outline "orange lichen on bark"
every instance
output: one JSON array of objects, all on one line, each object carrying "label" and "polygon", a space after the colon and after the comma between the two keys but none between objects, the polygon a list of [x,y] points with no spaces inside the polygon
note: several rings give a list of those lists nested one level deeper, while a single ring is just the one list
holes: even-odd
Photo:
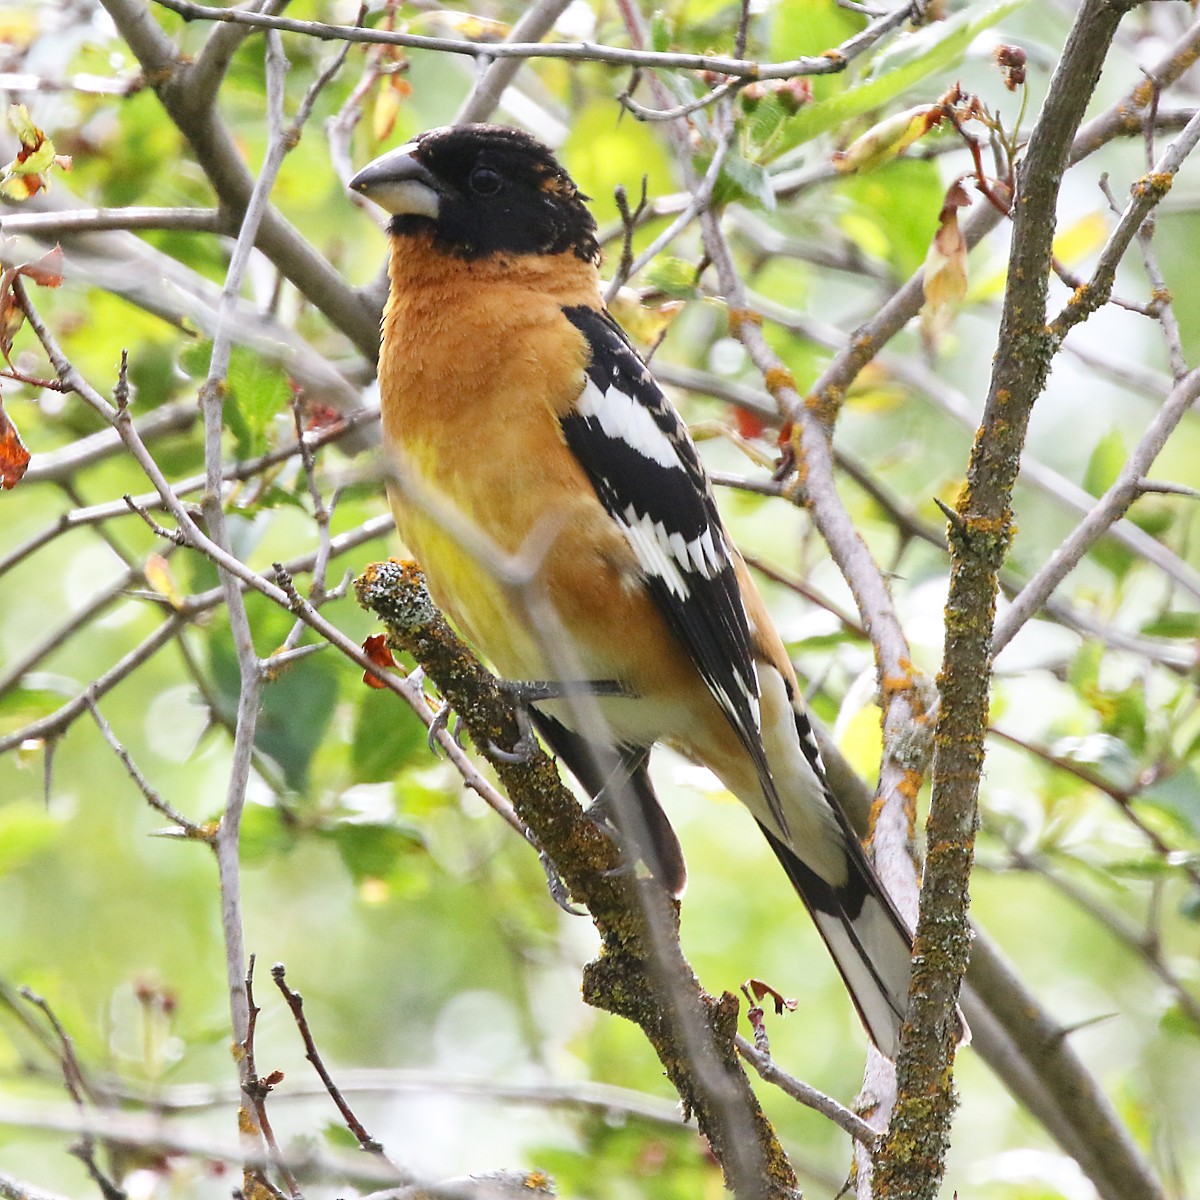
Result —
[{"label": "orange lichen on bark", "polygon": [[821,423],[827,427],[833,426],[844,399],[844,391],[840,387],[830,386],[821,391],[808,393],[804,398],[804,405],[807,410],[813,413]]},{"label": "orange lichen on bark", "polygon": [[735,308],[731,307],[728,312],[728,324],[730,332],[736,337],[745,325],[752,325],[761,326],[763,322],[763,316],[754,310],[747,308]]},{"label": "orange lichen on bark", "polygon": [[768,369],[764,374],[764,382],[772,397],[778,402],[782,399],[781,393],[785,391],[797,392],[795,380],[790,370],[782,365],[777,365]]}]

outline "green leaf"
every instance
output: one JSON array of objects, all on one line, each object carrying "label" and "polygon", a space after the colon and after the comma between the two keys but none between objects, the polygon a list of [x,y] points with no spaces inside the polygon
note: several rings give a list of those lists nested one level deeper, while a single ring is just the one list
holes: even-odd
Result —
[{"label": "green leaf", "polygon": [[978,35],[1024,5],[1028,0],[992,0],[988,3],[974,5],[943,22],[933,23],[897,42],[895,46],[877,56],[872,65],[872,76],[863,83],[817,101],[802,109],[785,129],[785,141],[791,148],[879,108],[936,73],[945,71],[956,63]]},{"label": "green leaf", "polygon": [[416,831],[398,824],[377,822],[342,821],[322,832],[334,842],[343,861],[356,885],[370,879],[386,879],[394,872],[404,858],[423,847],[423,841]]},{"label": "green leaf", "polygon": [[654,12],[650,24],[650,39],[651,49],[656,53],[665,53],[669,50],[671,38],[671,31],[665,13],[660,9]]},{"label": "green leaf", "polygon": [[1144,532],[1154,537],[1161,537],[1174,525],[1179,510],[1169,502],[1162,500],[1148,500],[1144,499],[1129,510],[1126,517]]},{"label": "green leaf", "polygon": [[[278,366],[268,363],[258,354],[244,346],[234,346],[226,378],[227,391],[224,408],[224,422],[236,438],[238,458],[247,458],[264,452],[268,447],[266,433],[273,419],[290,401],[292,393],[287,376]],[[213,344],[210,339],[196,340],[184,347],[179,356],[179,367],[194,379],[202,380],[207,377],[210,368]]]},{"label": "green leaf", "polygon": [[203,380],[207,375],[211,361],[213,343],[210,338],[190,340],[181,350],[179,356],[179,365],[181,370],[194,379]]},{"label": "green leaf", "polygon": [[264,489],[262,493],[256,496],[253,503],[245,506],[242,511],[251,513],[283,507],[291,507],[308,512],[302,479],[294,490],[287,489],[274,484]]},{"label": "green leaf", "polygon": [[697,296],[696,265],[685,259],[669,256],[660,256],[655,258],[643,273],[642,278],[648,286],[669,296],[682,299],[689,299]]},{"label": "green leaf", "polygon": [[364,688],[364,694],[356,710],[350,754],[351,774],[356,783],[384,782],[393,779],[403,767],[414,761],[429,760],[426,727],[399,698],[389,691]]},{"label": "green leaf", "polygon": [[842,228],[866,254],[886,259],[900,277],[906,277],[923,264],[938,226],[938,216],[944,200],[944,186],[937,165],[931,161],[898,159],[879,169],[859,175],[850,175],[839,181],[837,195],[849,202],[849,210],[839,219]]},{"label": "green leaf", "polygon": [[261,865],[280,857],[294,847],[298,836],[294,826],[284,821],[280,810],[272,805],[265,805],[251,802],[245,805],[240,828],[239,851],[242,863],[248,866]]},{"label": "green leaf", "polygon": [[237,457],[244,458],[263,453],[268,448],[266,432],[273,419],[290,401],[292,392],[286,374],[276,366],[267,363],[258,355],[245,347],[237,346],[232,353],[227,377],[228,393],[225,411],[226,423],[237,438]]},{"label": "green leaf", "polygon": [[1172,1005],[1162,1014],[1161,1025],[1163,1031],[1174,1036],[1187,1036],[1193,1039],[1200,1037],[1200,1029],[1192,1012],[1185,1012],[1177,1003]]},{"label": "green leaf", "polygon": [[17,686],[0,696],[0,729],[16,729],[50,715],[80,691],[81,685],[63,676],[42,672],[27,674]]},{"label": "green leaf", "polygon": [[[769,6],[769,53],[772,60],[785,61],[804,56],[821,54],[852,36],[862,28],[862,20],[854,14],[838,6],[834,0],[782,0]],[[845,74],[835,74],[812,77],[815,94],[819,99],[846,88]]]},{"label": "green leaf", "polygon": [[1118,860],[1105,864],[1104,870],[1110,877],[1139,880],[1160,879],[1170,873],[1172,867],[1160,856],[1148,855],[1143,858]]},{"label": "green leaf", "polygon": [[1142,625],[1141,632],[1145,635],[1154,637],[1192,639],[1200,637],[1200,613],[1183,611],[1168,611]]},{"label": "green leaf", "polygon": [[343,1124],[333,1121],[328,1121],[321,1127],[321,1134],[326,1143],[334,1149],[349,1151],[357,1151],[362,1149],[357,1137]]},{"label": "green leaf", "polygon": [[1174,817],[1195,834],[1200,834],[1200,775],[1191,766],[1182,766],[1169,775],[1159,779],[1139,793],[1138,799],[1150,804]]},{"label": "green leaf", "polygon": [[786,110],[777,96],[772,93],[761,98],[753,110],[743,121],[743,131],[753,156],[759,158],[763,150],[769,149],[781,127],[795,112]]},{"label": "green leaf", "polygon": [[1093,496],[1100,497],[1113,485],[1128,457],[1128,450],[1123,436],[1116,430],[1111,430],[1098,440],[1089,459],[1083,480],[1083,487]]},{"label": "green leaf", "polygon": [[307,789],[309,767],[314,753],[322,741],[336,707],[338,691],[338,675],[336,661],[330,655],[318,654],[298,660],[279,678],[265,687],[255,737],[255,745],[279,765],[290,788],[302,793]]},{"label": "green leaf", "polygon": [[[302,794],[307,788],[309,765],[327,730],[336,708],[340,674],[338,660],[327,654],[315,654],[301,659],[263,688],[255,734],[255,747],[273,760],[281,769],[288,787]],[[239,670],[227,622],[209,631],[209,652],[216,705],[226,723],[236,719],[240,686]],[[291,616],[262,597],[248,596],[247,607],[257,644],[271,647],[283,641],[291,622]]]},{"label": "green leaf", "polygon": [[771,212],[776,206],[774,193],[766,166],[748,160],[734,150],[730,150],[722,164],[720,177],[714,190],[714,201],[718,206],[733,200],[751,200]]}]

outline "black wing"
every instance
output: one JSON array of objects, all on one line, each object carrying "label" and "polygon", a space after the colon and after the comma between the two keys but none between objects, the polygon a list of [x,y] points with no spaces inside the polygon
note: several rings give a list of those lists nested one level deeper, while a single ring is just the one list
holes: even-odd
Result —
[{"label": "black wing", "polygon": [[765,758],[760,732],[759,693],[746,614],[737,584],[731,551],[708,479],[686,427],[609,313],[582,306],[563,310],[587,340],[591,351],[585,387],[572,411],[560,421],[568,444],[588,475],[602,503],[624,533],[641,566],[650,593],[687,650],[757,768],[768,803],[783,829],[787,827]]}]

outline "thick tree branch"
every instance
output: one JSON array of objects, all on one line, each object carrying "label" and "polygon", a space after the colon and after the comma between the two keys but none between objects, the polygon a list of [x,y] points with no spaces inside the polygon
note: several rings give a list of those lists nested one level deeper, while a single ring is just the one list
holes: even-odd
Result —
[{"label": "thick tree branch", "polygon": [[[795,1195],[795,1177],[740,1067],[734,1040],[738,1007],[735,996],[715,998],[704,993],[678,948],[678,904],[668,901],[654,880],[637,880],[623,864],[619,850],[583,812],[560,780],[554,763],[536,744],[516,760],[496,748],[518,745],[520,730],[512,704],[435,609],[413,564],[376,563],[355,583],[359,600],[383,620],[395,645],[413,655],[460,717],[473,741],[496,770],[517,811],[559,873],[572,896],[587,906],[603,942],[602,955],[585,970],[584,997],[589,1003],[635,1021],[646,1034],[688,1111],[693,1113],[738,1197],[786,1197]],[[688,1030],[698,1031],[721,1066],[718,1078],[711,1077],[696,1061]],[[664,1005],[663,976],[669,976],[671,1003]]]},{"label": "thick tree branch", "polygon": [[[1018,176],[1007,290],[990,390],[969,466],[967,481],[950,522],[952,565],[936,744],[927,857],[916,938],[911,1000],[897,1065],[899,1095],[889,1132],[876,1157],[876,1195],[880,1198],[937,1196],[954,1105],[951,1071],[957,1038],[951,1014],[968,960],[970,938],[966,915],[988,707],[992,633],[999,573],[1012,535],[1011,498],[1032,406],[1043,389],[1054,346],[1045,321],[1057,197],[1074,135],[1093,92],[1118,24],[1133,4],[1111,0],[1083,0],[1031,136]],[[1147,1179],[1138,1195],[1153,1197],[1162,1194],[1155,1180]]]}]

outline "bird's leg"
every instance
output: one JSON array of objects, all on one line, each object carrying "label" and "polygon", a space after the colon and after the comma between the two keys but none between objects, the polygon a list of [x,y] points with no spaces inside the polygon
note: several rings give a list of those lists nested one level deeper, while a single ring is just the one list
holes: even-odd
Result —
[{"label": "bird's leg", "polygon": [[511,750],[505,750],[490,742],[489,749],[494,756],[507,763],[524,763],[529,761],[536,744],[528,710],[532,704],[547,700],[566,699],[572,696],[628,696],[632,694],[620,681],[613,680],[575,681],[521,681],[497,680],[498,687],[513,700],[520,735]]},{"label": "bird's leg", "polygon": [[539,846],[531,831],[526,830],[525,836],[532,846],[537,850],[539,859],[546,876],[549,894],[559,908],[568,914],[575,916],[587,916],[586,910],[572,904],[570,898],[570,891],[547,852]]},{"label": "bird's leg", "polygon": [[500,690],[509,695],[517,707],[527,707],[534,703],[548,700],[567,699],[573,696],[634,696],[633,692],[620,680],[551,680],[547,681],[497,680]]},{"label": "bird's leg", "polygon": [[622,758],[585,811],[585,815],[613,841],[620,851],[622,861],[619,866],[607,873],[614,876],[628,874],[635,870],[638,856],[631,848],[637,846],[637,839],[627,836],[620,823],[627,804],[637,802],[633,796],[619,794],[620,790],[625,788],[632,776],[644,763],[650,752],[649,746],[630,757]]}]

